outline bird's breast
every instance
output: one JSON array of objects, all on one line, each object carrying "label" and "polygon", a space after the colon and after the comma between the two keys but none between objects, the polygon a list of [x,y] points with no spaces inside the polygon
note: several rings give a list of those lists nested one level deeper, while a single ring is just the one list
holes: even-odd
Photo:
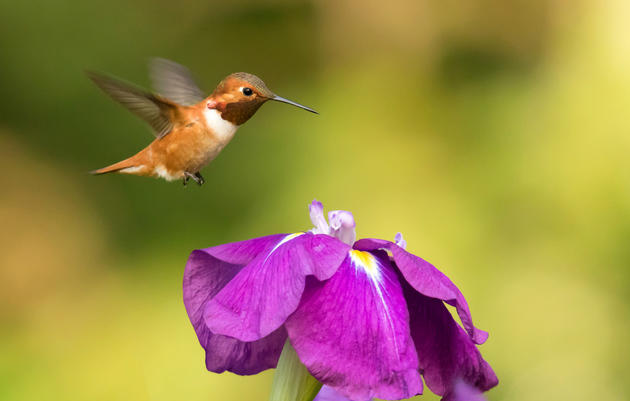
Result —
[{"label": "bird's breast", "polygon": [[171,159],[178,159],[182,161],[183,169],[190,172],[197,171],[212,161],[223,149],[230,142],[239,126],[221,118],[220,112],[212,109],[204,109],[201,118],[191,120],[192,124],[187,124],[173,136],[173,141],[169,145],[168,153]]},{"label": "bird's breast", "polygon": [[[198,171],[213,160],[233,138],[238,126],[222,119],[220,113],[216,110],[206,109],[200,114],[192,114],[175,129],[164,137],[155,141],[151,146],[153,162],[157,170],[161,165],[171,175],[179,177],[185,172],[193,173]],[[156,170],[157,175],[167,176]]]},{"label": "bird's breast", "polygon": [[219,110],[204,108],[203,113],[207,127],[216,140],[224,146],[232,139],[239,126],[229,121],[223,119]]}]

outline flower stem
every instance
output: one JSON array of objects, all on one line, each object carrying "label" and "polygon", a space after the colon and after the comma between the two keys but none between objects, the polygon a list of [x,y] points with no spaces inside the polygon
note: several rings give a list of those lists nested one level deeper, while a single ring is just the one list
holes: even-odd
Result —
[{"label": "flower stem", "polygon": [[270,401],[312,401],[316,396],[322,385],[308,373],[306,367],[302,364],[290,342],[287,340],[282,351],[274,377],[270,397]]}]

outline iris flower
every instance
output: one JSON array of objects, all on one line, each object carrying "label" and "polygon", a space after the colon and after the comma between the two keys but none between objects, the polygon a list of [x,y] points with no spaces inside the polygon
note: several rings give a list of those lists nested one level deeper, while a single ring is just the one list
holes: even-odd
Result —
[{"label": "iris flower", "polygon": [[[330,211],[326,222],[321,202],[313,201],[309,208],[313,229],[305,232],[274,235],[192,251],[186,266],[183,285],[184,303],[201,345],[206,350],[206,369],[219,373],[227,370],[242,375],[251,375],[276,366],[284,344],[288,340],[311,375],[341,396],[354,401],[363,401],[375,398],[394,400],[408,398],[423,392],[423,381],[436,394],[449,397],[459,381],[484,392],[498,383],[491,367],[482,357],[476,345],[484,343],[489,334],[474,327],[466,299],[451,280],[429,263],[405,250],[406,244],[401,235],[397,235],[394,242],[378,239],[356,239],[353,214],[346,211]],[[462,326],[455,321],[445,304],[455,307]]]}]

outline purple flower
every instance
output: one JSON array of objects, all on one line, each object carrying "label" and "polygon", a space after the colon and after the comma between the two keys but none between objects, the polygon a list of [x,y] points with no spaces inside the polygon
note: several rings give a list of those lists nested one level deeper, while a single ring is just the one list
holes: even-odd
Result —
[{"label": "purple flower", "polygon": [[[466,301],[457,287],[431,264],[405,250],[405,243],[400,233],[394,242],[376,239],[363,239],[355,242],[355,223],[351,212],[331,211],[326,222],[321,203],[314,201],[309,208],[313,229],[308,232],[275,235],[193,251],[188,261],[184,276],[184,302],[200,342],[206,351],[206,367],[213,372],[229,371],[245,375],[275,367],[287,337],[301,361],[315,378],[341,396],[357,401],[373,399],[404,399],[422,393],[422,375],[431,390],[438,395],[449,395],[458,379],[484,392],[497,384],[497,377],[475,346],[486,341],[487,333],[474,327]],[[456,323],[444,303],[455,307],[463,326]]]},{"label": "purple flower", "polygon": [[322,387],[318,394],[313,401],[347,401],[348,399],[340,394],[332,388],[328,386],[322,386]]},{"label": "purple flower", "polygon": [[457,380],[454,385],[452,389],[443,399],[443,401],[486,401],[481,392],[476,388],[470,385],[462,380]]}]

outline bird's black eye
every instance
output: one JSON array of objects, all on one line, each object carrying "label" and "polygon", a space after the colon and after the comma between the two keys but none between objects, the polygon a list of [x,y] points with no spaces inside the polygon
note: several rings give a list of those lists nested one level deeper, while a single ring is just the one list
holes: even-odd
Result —
[{"label": "bird's black eye", "polygon": [[253,90],[252,89],[248,87],[244,87],[243,89],[242,87],[242,93],[247,96],[251,96],[253,94]]}]

